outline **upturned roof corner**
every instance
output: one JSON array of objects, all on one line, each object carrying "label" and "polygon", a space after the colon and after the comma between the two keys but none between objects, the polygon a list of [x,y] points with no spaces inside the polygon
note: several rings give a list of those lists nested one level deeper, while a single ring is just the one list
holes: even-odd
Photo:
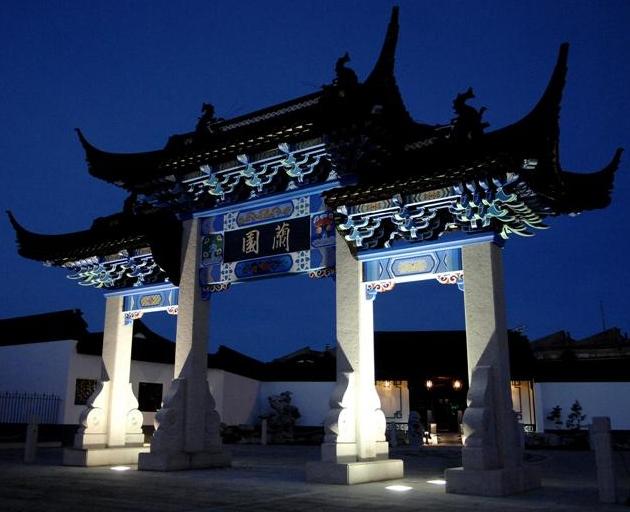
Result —
[{"label": "upturned roof corner", "polygon": [[393,6],[391,16],[387,29],[383,45],[378,58],[372,70],[365,81],[366,85],[370,84],[377,81],[384,81],[394,79],[395,58],[399,32],[399,6]]}]

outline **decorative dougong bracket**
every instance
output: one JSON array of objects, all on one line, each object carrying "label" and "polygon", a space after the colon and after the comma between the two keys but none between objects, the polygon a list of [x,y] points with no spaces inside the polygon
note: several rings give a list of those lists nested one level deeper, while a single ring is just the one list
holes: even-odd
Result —
[{"label": "decorative dougong bracket", "polygon": [[408,239],[414,241],[420,241],[432,238],[436,229],[440,226],[440,220],[435,209],[430,209],[419,205],[405,206],[399,197],[394,197],[393,202],[398,207],[398,211],[392,215],[391,221],[397,228],[391,232],[388,240],[384,244],[385,247],[390,247],[393,240],[398,239]]},{"label": "decorative dougong bracket", "polygon": [[514,187],[519,181],[519,174],[508,173],[505,179],[492,178],[491,180],[482,179],[463,183],[453,187],[459,198],[449,209],[450,212],[461,226],[463,230],[469,232],[490,227],[494,218],[502,224],[499,231],[500,236],[505,239],[512,233],[527,237],[534,236],[530,229],[549,229],[542,222],[542,217],[521,201],[517,193],[506,193],[505,189],[510,186]]},{"label": "decorative dougong bracket", "polygon": [[225,195],[231,193],[239,181],[238,176],[223,175],[219,176],[213,172],[212,168],[208,165],[201,165],[200,170],[207,176],[200,184],[190,185],[187,192],[192,193],[196,200],[204,193],[207,193],[213,196],[218,196],[221,200],[225,200]]},{"label": "decorative dougong bracket", "polygon": [[164,272],[154,260],[153,256],[149,253],[108,261],[96,257],[66,264],[65,267],[72,272],[66,277],[76,281],[82,286],[92,286],[98,288],[113,288],[130,286],[135,288],[144,286],[148,279]]},{"label": "decorative dougong bracket", "polygon": [[285,159],[281,163],[281,164],[286,175],[292,178],[297,178],[298,183],[302,183],[305,176],[312,174],[319,163],[323,155],[322,154],[316,155],[312,158],[308,155],[300,160],[297,159],[287,143],[282,143],[277,146],[279,150],[286,155]]},{"label": "decorative dougong bracket", "polygon": [[252,189],[251,193],[253,198],[258,193],[262,192],[265,185],[269,184],[278,171],[277,167],[271,167],[271,165],[267,163],[261,165],[257,168],[250,160],[248,156],[244,154],[237,155],[237,160],[246,166],[240,171],[240,175],[243,179],[245,184]]},{"label": "decorative dougong bracket", "polygon": [[[517,173],[508,172],[499,177],[473,179],[456,185],[417,194],[395,194],[389,199],[349,206],[337,206],[336,215],[337,228],[359,252],[377,248],[394,248],[399,241],[414,242],[437,241],[442,235],[457,231],[472,235],[495,232],[505,240],[512,234],[528,237],[533,236],[533,230],[548,229],[542,220],[550,211],[537,203],[533,193]],[[522,171],[527,172],[533,164],[528,160],[523,164]]]},{"label": "decorative dougong bracket", "polygon": [[[180,196],[183,190],[188,200],[197,201],[208,195],[216,197],[220,201],[224,201],[234,194],[238,194],[237,188],[249,188],[250,198],[254,198],[274,187],[274,183],[281,182],[278,176],[285,175],[291,180],[285,186],[288,191],[304,184],[305,178],[314,173],[320,164],[327,156],[324,144],[317,144],[308,148],[292,149],[288,143],[284,142],[277,145],[278,150],[275,156],[257,160],[254,155],[246,154],[237,154],[236,159],[238,164],[233,167],[218,170],[207,164],[199,165],[202,176],[177,183],[170,189],[169,193]],[[158,203],[162,200],[168,200],[166,196],[160,197],[144,198],[150,203]],[[331,171],[325,181],[337,179],[337,174]]]},{"label": "decorative dougong bracket", "polygon": [[[338,225],[337,228],[341,233],[344,233],[344,239],[352,243],[357,247],[371,247],[369,240],[373,238],[381,223],[381,219],[376,217],[352,218],[354,217],[347,216],[346,221]],[[337,210],[344,215],[348,212],[345,207],[341,207]]]}]

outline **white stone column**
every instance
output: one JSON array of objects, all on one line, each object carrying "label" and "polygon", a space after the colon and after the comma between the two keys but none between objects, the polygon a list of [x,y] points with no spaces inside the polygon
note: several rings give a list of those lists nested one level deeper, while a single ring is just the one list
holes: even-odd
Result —
[{"label": "white stone column", "polygon": [[137,462],[137,457],[144,440],[142,430],[143,416],[138,409],[138,402],[133,392],[130,377],[131,355],[133,331],[133,323],[125,324],[122,296],[107,296],[106,301],[102,356],[102,374],[96,390],[89,400],[80,420],[81,425],[75,437],[74,449],[64,451],[64,465],[93,465]]},{"label": "white stone column", "polygon": [[322,447],[322,462],[307,464],[307,481],[350,484],[403,477],[403,465],[401,460],[388,460],[388,446],[385,436],[386,422],[375,387],[373,321],[373,299],[366,295],[366,288],[362,278],[362,265],[352,254],[342,235],[336,233],[336,311],[337,333],[337,382],[330,400],[331,408],[325,420],[325,438]]},{"label": "white stone column", "polygon": [[[130,377],[133,330],[133,321],[125,325],[123,309],[123,296],[116,296],[106,298],[106,305],[102,357],[103,361],[102,380],[110,382],[109,411],[109,417],[107,433],[107,445],[111,447],[116,446],[124,446],[127,442],[127,417],[129,413],[129,406],[133,405],[133,409],[137,409],[138,402],[131,388]],[[142,422],[140,413],[140,428]],[[137,440],[143,442],[143,438]]]},{"label": "white stone column", "polygon": [[184,246],[179,293],[174,370],[174,379],[185,379],[187,383],[184,426],[184,452],[198,452],[204,450],[205,400],[208,394],[207,367],[210,309],[210,299],[205,301],[201,300],[199,273],[200,264],[198,222],[194,220],[184,224],[184,237],[189,236],[189,243]]},{"label": "white stone column", "polygon": [[520,428],[512,408],[509,359],[501,250],[494,242],[463,246],[462,255],[464,274],[464,293],[469,381],[468,407],[463,417],[464,437],[464,446],[462,450],[462,467],[446,470],[447,492],[484,495],[504,495],[519,492],[539,486],[539,480],[533,471],[524,467]]},{"label": "white stone column", "polygon": [[174,373],[174,379],[164,400],[162,408],[156,413],[156,431],[152,440],[150,453],[141,455],[138,469],[153,470],[171,470],[225,466],[230,464],[230,458],[222,449],[220,434],[220,418],[215,409],[215,403],[210,393],[207,378],[207,350],[210,301],[202,301],[199,279],[200,260],[201,256],[199,225],[198,219],[184,221],[182,240],[182,261],[179,294]]}]

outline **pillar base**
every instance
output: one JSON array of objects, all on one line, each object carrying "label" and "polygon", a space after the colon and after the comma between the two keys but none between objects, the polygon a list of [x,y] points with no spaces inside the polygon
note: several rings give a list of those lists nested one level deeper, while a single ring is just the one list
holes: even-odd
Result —
[{"label": "pillar base", "polygon": [[402,460],[396,459],[388,459],[386,460],[380,460],[344,463],[324,462],[319,461],[315,462],[308,462],[306,466],[306,480],[309,482],[348,485],[378,481],[399,479],[404,477],[404,465]]},{"label": "pillar base", "polygon": [[[322,462],[341,463],[349,463],[356,462],[358,449],[357,443],[329,442],[324,442],[321,446]],[[374,458],[378,460],[387,460],[389,456],[389,445],[387,441],[376,441],[374,444]]]},{"label": "pillar base", "polygon": [[62,464],[68,466],[82,466],[86,467],[91,466],[124,465],[134,465],[138,464],[139,455],[149,451],[149,447],[137,446],[118,447],[86,448],[81,449],[77,448],[64,448]]},{"label": "pillar base", "polygon": [[447,469],[445,473],[446,485],[446,493],[475,495],[480,496],[503,496],[521,493],[541,487],[540,476],[536,468],[529,467],[505,468],[489,470],[467,470],[461,467]]},{"label": "pillar base", "polygon": [[231,455],[227,452],[221,451],[219,452],[195,452],[189,453],[185,452],[165,453],[144,453],[140,455],[138,462],[138,469],[149,471],[170,471],[227,467],[231,466]]}]

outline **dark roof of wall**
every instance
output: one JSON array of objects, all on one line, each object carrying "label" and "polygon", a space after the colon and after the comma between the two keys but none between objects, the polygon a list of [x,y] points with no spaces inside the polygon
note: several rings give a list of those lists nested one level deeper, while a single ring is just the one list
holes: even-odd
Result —
[{"label": "dark roof of wall", "polygon": [[24,344],[72,339],[80,339],[87,335],[87,324],[83,318],[82,313],[78,308],[59,311],[4,319],[0,319],[0,346]]},{"label": "dark roof of wall", "polygon": [[[175,355],[175,342],[161,336],[153,331],[140,320],[135,320],[134,325],[134,330],[132,346],[132,360],[166,364],[174,365]],[[264,363],[224,346],[220,346],[215,354],[208,354],[207,363],[209,368],[220,369],[252,378],[262,379]],[[91,333],[78,341],[77,348],[78,353],[101,356],[102,352],[103,333]]]},{"label": "dark roof of wall", "polygon": [[[438,376],[455,376],[463,379],[467,378],[468,371],[466,353],[466,336],[463,330],[444,331],[387,331],[375,332],[376,379],[394,379],[403,380],[413,376],[421,379]],[[533,375],[535,362],[527,338],[516,331],[508,331],[511,373],[513,379],[529,379]]]},{"label": "dark roof of wall", "polygon": [[[77,340],[77,353],[98,356],[102,354],[103,332],[89,332],[81,311],[77,309],[72,309],[0,320],[0,346],[16,345],[65,340]],[[140,320],[135,320],[133,329],[132,360],[168,364],[174,364],[175,345],[172,341],[156,333]],[[208,354],[208,367],[226,370],[230,372],[263,380],[264,376],[264,363],[221,345],[215,354]]]},{"label": "dark roof of wall", "polygon": [[[421,379],[445,375],[466,379],[467,371],[465,331],[460,330],[447,331],[375,331],[375,371],[377,379],[407,380],[412,378]],[[630,361],[628,356],[609,359],[580,359],[573,357],[564,357],[559,360],[534,360],[532,346],[526,337],[517,331],[508,331],[510,355],[511,375],[514,380],[535,380],[541,382],[602,381],[629,381],[628,369]],[[315,350],[305,347],[269,362],[265,363],[224,346],[219,346],[217,352],[208,355],[208,366],[263,381],[334,381],[336,372],[335,349]],[[100,356],[102,352],[102,332],[89,332],[80,310],[74,309],[0,320],[0,346],[15,345],[63,340],[77,340],[77,353]],[[175,343],[154,332],[140,320],[135,320],[134,325],[132,360],[168,364],[174,364]],[[614,328],[584,339],[590,345],[597,343],[607,346],[618,342],[619,330]],[[555,338],[566,339],[568,334],[556,334],[543,339],[556,346]]]},{"label": "dark roof of wall", "polygon": [[310,347],[304,347],[296,351],[276,359],[266,364],[265,371],[265,380],[270,381],[310,381],[314,382],[323,381],[334,381],[336,378],[336,362],[335,349],[327,349],[323,351],[312,350]]},{"label": "dark roof of wall", "polygon": [[[379,331],[374,333],[375,347],[375,377],[380,380],[408,380],[413,378],[422,379],[443,375],[467,379],[466,339],[464,330],[456,331]],[[266,381],[327,381],[334,380],[336,374],[335,349],[319,351],[306,347],[266,364]],[[527,338],[516,331],[509,331],[510,358],[512,379],[529,379],[533,376],[535,363]]]}]

